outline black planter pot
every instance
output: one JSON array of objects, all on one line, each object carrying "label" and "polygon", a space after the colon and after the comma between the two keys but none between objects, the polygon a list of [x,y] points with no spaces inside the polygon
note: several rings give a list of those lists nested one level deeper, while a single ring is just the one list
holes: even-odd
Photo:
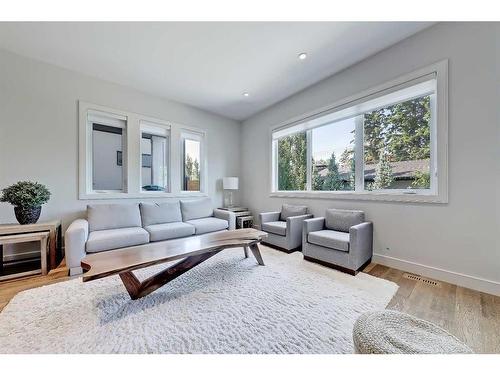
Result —
[{"label": "black planter pot", "polygon": [[16,218],[20,224],[33,224],[37,222],[40,216],[41,212],[41,206],[35,207],[27,207],[15,206],[14,209],[15,214]]}]

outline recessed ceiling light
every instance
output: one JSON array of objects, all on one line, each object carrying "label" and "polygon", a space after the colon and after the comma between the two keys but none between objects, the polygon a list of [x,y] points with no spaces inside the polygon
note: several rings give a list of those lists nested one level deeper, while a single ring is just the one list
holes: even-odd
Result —
[{"label": "recessed ceiling light", "polygon": [[304,51],[302,54],[301,52],[298,56],[299,60],[305,60],[307,57],[307,55]]},{"label": "recessed ceiling light", "polygon": [[248,92],[244,92],[242,95],[245,97],[249,97],[249,93]]}]

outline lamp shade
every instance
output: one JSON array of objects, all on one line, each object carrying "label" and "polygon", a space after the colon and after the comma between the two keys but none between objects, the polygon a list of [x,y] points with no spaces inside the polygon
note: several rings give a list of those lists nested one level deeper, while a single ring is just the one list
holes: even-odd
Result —
[{"label": "lamp shade", "polygon": [[238,185],[239,181],[238,177],[224,177],[223,180],[223,189],[226,190],[238,190]]}]

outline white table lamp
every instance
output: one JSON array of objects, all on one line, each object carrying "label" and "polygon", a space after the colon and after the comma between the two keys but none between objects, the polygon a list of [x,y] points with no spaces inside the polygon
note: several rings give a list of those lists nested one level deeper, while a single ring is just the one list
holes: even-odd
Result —
[{"label": "white table lamp", "polygon": [[239,181],[238,177],[224,177],[223,180],[223,189],[228,191],[227,194],[227,199],[225,205],[227,207],[232,207],[233,205],[233,190],[238,190],[239,185]]}]

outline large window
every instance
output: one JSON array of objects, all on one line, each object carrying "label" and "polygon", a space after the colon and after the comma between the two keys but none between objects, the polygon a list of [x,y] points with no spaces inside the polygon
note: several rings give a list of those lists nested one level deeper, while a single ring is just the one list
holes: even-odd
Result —
[{"label": "large window", "polygon": [[155,191],[168,192],[169,188],[168,184],[169,178],[169,132],[168,127],[148,122],[141,122],[141,189],[144,191]]},{"label": "large window", "polygon": [[139,114],[79,101],[79,199],[158,198],[196,196],[206,196],[207,188],[205,133],[202,129],[194,128]]},{"label": "large window", "polygon": [[[439,77],[444,86],[446,80],[438,76],[438,70],[442,75],[447,71],[442,63],[435,71],[418,74],[413,78],[386,85],[387,87],[352,98],[337,106],[273,131],[272,140],[273,156],[272,193],[288,192],[300,196],[317,196],[360,197],[368,199],[372,197],[408,200],[427,200],[419,197],[440,197],[429,201],[446,201],[446,131],[445,88],[438,88]],[[438,113],[442,116],[442,129],[438,131]],[[441,180],[437,173],[442,168]]]},{"label": "large window", "polygon": [[182,138],[182,190],[185,191],[195,191],[193,192],[201,191],[202,151],[202,137],[200,134],[192,133],[183,133]]}]

